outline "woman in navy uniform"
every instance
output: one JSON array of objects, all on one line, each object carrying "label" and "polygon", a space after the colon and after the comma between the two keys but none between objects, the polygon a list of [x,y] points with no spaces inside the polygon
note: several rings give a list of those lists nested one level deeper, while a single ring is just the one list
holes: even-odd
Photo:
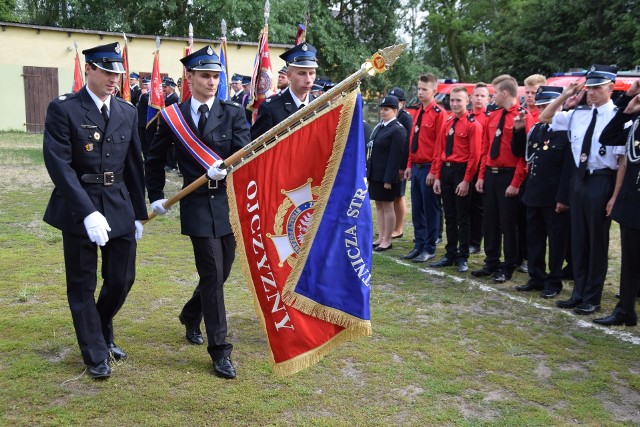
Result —
[{"label": "woman in navy uniform", "polygon": [[375,201],[379,234],[379,238],[373,242],[376,251],[381,252],[392,248],[392,234],[395,224],[395,215],[393,203],[399,179],[400,162],[402,154],[402,146],[406,141],[406,129],[397,121],[396,117],[399,106],[398,98],[388,94],[380,103],[380,113],[381,121],[373,131],[368,147],[367,175],[370,198]]},{"label": "woman in navy uniform", "polygon": [[[226,378],[233,378],[237,375],[230,359],[232,344],[226,341],[227,327],[223,288],[224,283],[229,276],[234,259],[236,246],[229,219],[229,210],[226,192],[226,183],[220,179],[227,173],[218,169],[220,161],[209,168],[209,175],[212,179],[207,186],[200,187],[180,201],[180,217],[182,234],[190,236],[194,252],[196,266],[200,279],[191,299],[184,306],[179,318],[186,328],[186,339],[193,344],[204,344],[199,325],[203,317],[208,339],[208,351],[214,363],[214,374]],[[209,45],[181,59],[187,71],[187,80],[191,83],[192,97],[178,107],[187,124],[199,140],[224,159],[228,157],[249,143],[249,128],[242,108],[238,103],[216,99],[216,94],[222,69],[219,58]],[[166,214],[164,193],[165,177],[164,160],[170,144],[175,141],[178,166],[183,176],[183,187],[187,186],[202,176],[205,171],[173,132],[163,116],[159,128],[150,147],[145,165],[148,194],[153,212],[157,215]]]},{"label": "woman in navy uniform", "polygon": [[[87,83],[78,93],[61,96],[49,104],[46,117],[43,150],[45,164],[55,187],[44,216],[46,222],[62,231],[68,300],[79,345],[85,364],[89,366],[89,374],[96,379],[110,377],[108,358],[125,359],[127,355],[114,343],[112,319],[123,304],[135,278],[136,240],[141,239],[143,227],[140,221],[147,219],[144,197],[144,182],[140,143],[138,138],[136,110],[131,104],[111,95],[124,71],[119,45],[114,43],[82,51],[85,55]],[[96,303],[93,296],[97,285],[97,246],[101,248],[103,285]]]},{"label": "woman in navy uniform", "polygon": [[[592,320],[596,323],[607,326],[622,325],[633,326],[637,325],[637,315],[635,309],[635,302],[640,290],[640,221],[640,84],[636,81],[625,95],[621,96],[616,103],[619,109],[614,117],[603,131],[600,140],[603,145],[621,145],[626,144],[627,150],[626,163],[620,166],[625,168],[624,178],[611,212],[611,217],[620,224],[622,257],[620,281],[620,300],[611,315]],[[627,126],[630,120],[634,120],[631,126]]]}]

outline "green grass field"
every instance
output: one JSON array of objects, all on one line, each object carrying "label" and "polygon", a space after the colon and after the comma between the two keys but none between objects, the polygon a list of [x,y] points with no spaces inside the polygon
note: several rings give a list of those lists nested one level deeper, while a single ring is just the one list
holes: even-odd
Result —
[{"label": "green grass field", "polygon": [[[39,425],[122,426],[145,425],[270,426],[459,426],[640,425],[640,327],[601,329],[586,318],[555,308],[554,302],[513,291],[513,285],[526,283],[527,276],[517,272],[512,281],[499,285],[458,274],[452,267],[439,271],[397,259],[411,248],[412,231],[408,217],[404,239],[395,242],[392,250],[374,256],[371,305],[374,336],[355,340],[336,349],[317,365],[288,378],[278,378],[270,371],[266,343],[238,262],[226,286],[227,314],[238,379],[225,381],[212,375],[212,365],[204,347],[188,345],[176,316],[198,281],[189,239],[179,234],[178,209],[148,224],[138,250],[137,280],[124,306],[115,320],[116,342],[129,353],[129,361],[114,365],[111,379],[99,383],[90,379],[84,369],[67,305],[60,233],[41,221],[52,187],[41,160],[41,136],[0,132],[0,399],[0,425]],[[602,313],[610,312],[616,302],[619,262],[618,228],[613,225],[609,276],[605,287]],[[179,187],[179,177],[169,174],[169,194]],[[471,258],[471,269],[481,266],[482,254]],[[561,297],[569,294],[572,283],[567,282]]]}]

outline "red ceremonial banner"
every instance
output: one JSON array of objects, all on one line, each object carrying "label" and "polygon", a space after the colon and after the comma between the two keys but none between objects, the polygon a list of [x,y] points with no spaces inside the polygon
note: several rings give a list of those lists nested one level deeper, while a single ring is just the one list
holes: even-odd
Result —
[{"label": "red ceremonial banner", "polygon": [[[180,92],[181,92],[181,102],[185,103],[184,102],[191,97],[191,90],[190,85],[186,77],[187,72],[186,67],[183,67],[183,71],[182,76]],[[184,48],[183,57],[189,56],[192,52],[192,44]]]},{"label": "red ceremonial banner", "polygon": [[76,51],[76,55],[74,63],[74,77],[73,81],[72,92],[75,93],[79,91],[84,85],[83,80],[83,75],[81,67],[78,53]]},{"label": "red ceremonial banner", "polygon": [[128,48],[125,37],[125,45],[122,51],[123,62],[123,66],[125,73],[121,75],[120,86],[120,94],[121,98],[131,103],[131,94],[129,82],[129,75],[128,52]]},{"label": "red ceremonial banner", "polygon": [[355,93],[348,103],[344,99],[317,115],[310,121],[258,156],[253,157],[227,177],[231,219],[245,274],[254,297],[254,305],[266,334],[274,371],[282,375],[295,373],[318,362],[326,353],[339,344],[362,334],[311,316],[285,304],[282,299],[283,289],[298,259],[297,256],[313,217],[313,207],[323,191],[323,182],[330,173],[334,178],[339,166],[330,162],[337,134],[348,133],[354,106]]}]

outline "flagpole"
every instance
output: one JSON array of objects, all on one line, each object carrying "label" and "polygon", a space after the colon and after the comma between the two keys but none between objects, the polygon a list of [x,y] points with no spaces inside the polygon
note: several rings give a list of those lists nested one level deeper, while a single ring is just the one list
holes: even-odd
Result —
[{"label": "flagpole", "polygon": [[[291,133],[303,126],[305,122],[311,119],[320,112],[331,106],[338,98],[343,97],[354,90],[359,84],[361,79],[383,73],[392,66],[406,47],[407,43],[390,46],[379,50],[354,73],[325,93],[275,126],[264,134],[224,160],[221,168],[231,172],[252,157],[267,149],[272,145],[285,138]],[[167,209],[192,192],[206,183],[209,179],[206,173],[199,178],[167,200],[162,206]],[[153,219],[156,215],[151,212],[147,221],[142,221],[145,223]]]},{"label": "flagpole", "polygon": [[226,36],[227,32],[227,27],[226,20],[222,19],[221,23],[222,41],[222,48],[224,52],[225,60],[224,67],[225,65],[225,75],[227,80],[226,84],[227,88],[227,94],[230,94],[231,86],[229,82],[230,78],[229,76],[228,63],[227,48],[226,50],[227,44],[227,40]]}]

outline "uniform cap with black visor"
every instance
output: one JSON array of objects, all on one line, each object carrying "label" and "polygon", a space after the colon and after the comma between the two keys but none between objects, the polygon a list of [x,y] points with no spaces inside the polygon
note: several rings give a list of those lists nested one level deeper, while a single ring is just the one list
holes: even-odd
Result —
[{"label": "uniform cap with black visor", "polygon": [[123,60],[119,43],[115,41],[115,43],[97,46],[90,49],[86,49],[81,52],[85,55],[85,63],[93,65],[107,72],[119,74],[125,74],[126,72],[123,65]]},{"label": "uniform cap with black visor", "polygon": [[316,55],[317,49],[309,43],[304,42],[298,45],[297,45],[280,55],[280,58],[286,62],[288,67],[292,66],[304,68],[316,68],[318,67]]},{"label": "uniform cap with black visor", "polygon": [[221,72],[222,70],[221,63],[219,58],[210,46],[206,46],[198,50],[185,57],[180,60],[188,71],[208,71]]},{"label": "uniform cap with black visor", "polygon": [[535,106],[550,104],[554,99],[558,98],[563,91],[563,88],[558,86],[540,86],[537,91],[535,98]]},{"label": "uniform cap with black visor", "polygon": [[586,80],[585,85],[587,87],[597,86],[615,82],[617,73],[617,67],[604,65],[594,64],[589,71],[585,75]]}]

